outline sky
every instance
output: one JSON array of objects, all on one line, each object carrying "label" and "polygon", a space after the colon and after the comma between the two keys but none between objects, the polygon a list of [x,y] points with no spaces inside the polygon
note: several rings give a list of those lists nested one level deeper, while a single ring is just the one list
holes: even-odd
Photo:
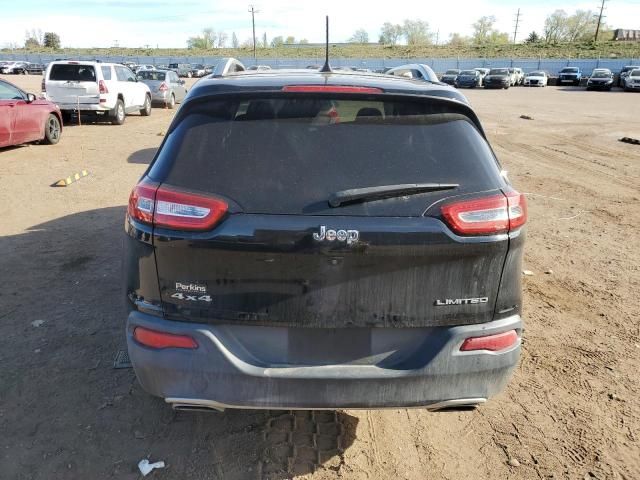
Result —
[{"label": "sky", "polygon": [[[248,11],[249,3],[230,0],[24,0],[17,2],[2,0],[0,11],[0,47],[23,44],[26,30],[37,29],[56,32],[60,35],[63,47],[109,47],[117,44],[124,47],[141,47],[147,45],[160,48],[185,47],[187,39],[208,27],[227,32],[229,39],[234,31],[241,43],[251,39],[251,15]],[[269,40],[277,35],[305,38],[311,42],[322,42],[324,38],[324,15],[330,15],[332,42],[346,41],[358,29],[365,29],[369,34],[370,41],[377,41],[383,22],[402,23],[406,18],[426,20],[442,44],[453,32],[470,35],[473,22],[482,16],[496,16],[496,27],[513,35],[516,11],[520,8],[521,14],[518,39],[523,40],[533,29],[541,34],[545,17],[556,9],[563,9],[569,13],[579,9],[597,10],[601,0],[521,0],[456,0],[452,1],[398,0],[374,1],[321,0],[314,2],[302,0],[255,0],[256,36],[261,39],[265,31]],[[614,28],[640,29],[640,0],[608,0],[605,7],[606,23]]]}]

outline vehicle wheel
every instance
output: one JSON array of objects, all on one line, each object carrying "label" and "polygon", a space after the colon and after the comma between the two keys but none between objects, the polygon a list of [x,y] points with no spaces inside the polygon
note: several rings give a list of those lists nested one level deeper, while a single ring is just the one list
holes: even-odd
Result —
[{"label": "vehicle wheel", "polygon": [[151,108],[152,108],[151,104],[151,100],[149,95],[145,95],[145,101],[143,107],[140,111],[141,116],[149,116],[151,113]]},{"label": "vehicle wheel", "polygon": [[125,113],[124,104],[122,100],[118,99],[114,108],[111,114],[111,123],[114,125],[122,125],[125,121]]},{"label": "vehicle wheel", "polygon": [[170,109],[174,109],[175,107],[176,102],[175,101],[175,96],[172,94],[170,98],[170,100],[167,106],[169,110]]},{"label": "vehicle wheel", "polygon": [[61,124],[59,118],[54,114],[49,114],[45,123],[44,132],[44,138],[43,143],[52,145],[58,143],[61,135]]}]

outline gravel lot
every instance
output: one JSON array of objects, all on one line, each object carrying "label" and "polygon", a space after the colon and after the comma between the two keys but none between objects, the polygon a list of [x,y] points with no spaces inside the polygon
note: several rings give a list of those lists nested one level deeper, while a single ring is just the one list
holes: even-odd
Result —
[{"label": "gravel lot", "polygon": [[[139,459],[164,460],[168,467],[153,473],[150,478],[174,479],[341,478],[358,479],[476,479],[481,478],[640,479],[640,327],[638,293],[640,289],[640,147],[618,142],[624,136],[640,138],[640,95],[621,92],[586,92],[582,89],[549,87],[542,89],[511,88],[507,91],[465,91],[477,110],[495,150],[518,190],[528,193],[530,213],[525,268],[534,274],[524,277],[526,331],[522,363],[506,391],[475,412],[433,414],[419,409],[403,410],[320,412],[270,412],[232,411],[222,414],[175,412],[141,390],[131,369],[113,370],[115,351],[124,348],[125,313],[120,270],[124,212],[130,190],[152,157],[174,112],[156,108],[150,117],[128,116],[124,127],[96,124],[66,127],[57,146],[34,145],[0,149],[0,479],[137,479]],[[86,168],[91,175],[66,188],[50,188],[50,183]],[[8,80],[39,94],[40,76],[11,76]],[[320,452],[310,448],[314,431]]]}]

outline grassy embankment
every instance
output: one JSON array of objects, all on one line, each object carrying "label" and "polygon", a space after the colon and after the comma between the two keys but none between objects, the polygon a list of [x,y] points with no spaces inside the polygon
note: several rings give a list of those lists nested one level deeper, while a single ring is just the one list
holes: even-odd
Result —
[{"label": "grassy embankment", "polygon": [[[608,41],[595,43],[547,44],[518,44],[475,46],[465,46],[435,45],[415,46],[350,45],[337,45],[331,47],[331,56],[335,58],[495,58],[631,58],[640,58],[640,42],[620,42]],[[62,57],[77,55],[142,56],[166,56],[171,57],[188,56],[245,57],[252,56],[252,48],[199,50],[182,48],[169,49],[137,48],[93,48],[52,50],[44,48],[33,49],[0,50],[1,53],[29,53],[58,54]],[[324,58],[324,49],[320,47],[278,47],[276,48],[258,48],[257,53],[258,58]]]}]

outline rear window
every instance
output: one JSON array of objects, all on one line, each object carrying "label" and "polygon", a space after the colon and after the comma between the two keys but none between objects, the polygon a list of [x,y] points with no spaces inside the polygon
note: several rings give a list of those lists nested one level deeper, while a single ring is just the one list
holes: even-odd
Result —
[{"label": "rear window", "polygon": [[454,69],[450,69],[445,72],[445,74],[458,74],[459,72],[459,70]]},{"label": "rear window", "polygon": [[194,106],[169,136],[149,174],[151,178],[178,187],[221,195],[238,203],[246,213],[364,215],[420,216],[433,201],[453,193],[434,192],[401,198],[381,200],[331,209],[326,202],[330,194],[342,190],[361,187],[428,182],[461,184],[454,194],[488,190],[502,186],[499,168],[486,142],[468,118],[456,111],[456,107],[437,102],[432,103],[348,100],[316,98],[265,98],[246,100],[213,101]]},{"label": "rear window", "polygon": [[565,68],[561,70],[561,73],[577,73],[578,71],[578,69],[576,68]]},{"label": "rear window", "polygon": [[145,80],[164,81],[165,79],[165,72],[155,71],[140,71],[137,75],[139,79]]},{"label": "rear window", "polygon": [[54,64],[51,69],[49,75],[49,80],[56,81],[87,81],[96,82],[96,73],[93,65],[71,64]]},{"label": "rear window", "polygon": [[491,69],[489,73],[489,75],[507,75],[509,74],[509,70],[505,68],[501,68],[503,69]]}]

